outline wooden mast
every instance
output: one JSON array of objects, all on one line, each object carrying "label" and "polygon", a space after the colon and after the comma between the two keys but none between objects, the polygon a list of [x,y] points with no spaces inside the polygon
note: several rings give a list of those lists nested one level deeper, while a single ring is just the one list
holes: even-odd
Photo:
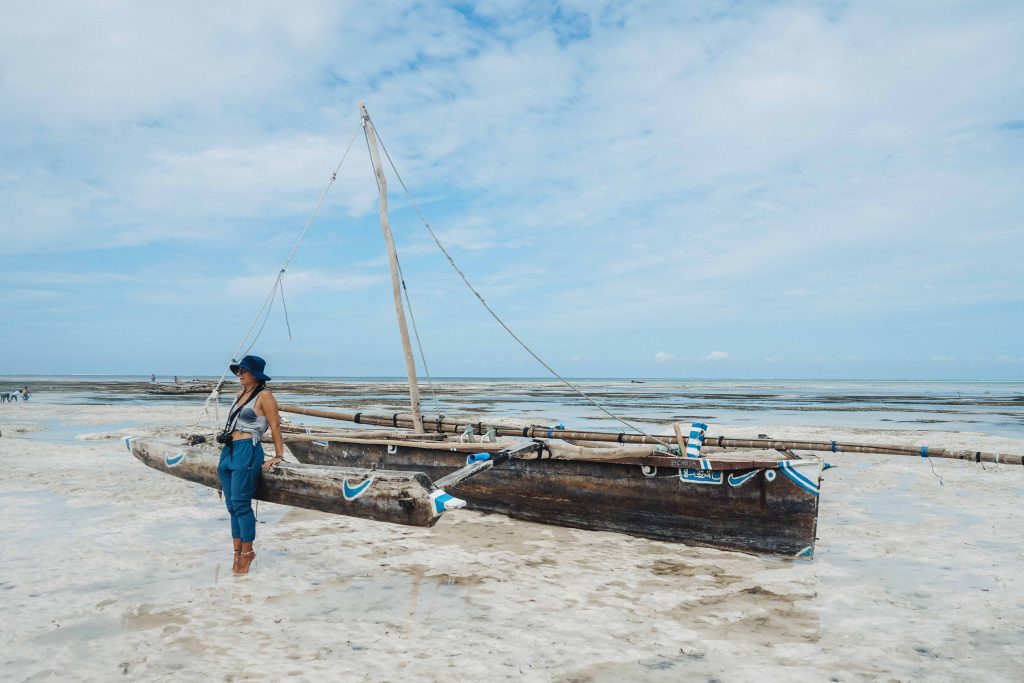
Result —
[{"label": "wooden mast", "polygon": [[392,235],[389,226],[387,208],[387,186],[377,145],[375,131],[364,104],[360,103],[361,118],[375,172],[380,195],[380,220],[388,251],[394,302],[405,357],[414,426],[414,432],[418,434],[424,433],[415,363],[411,347],[401,296],[401,283],[397,255]]}]

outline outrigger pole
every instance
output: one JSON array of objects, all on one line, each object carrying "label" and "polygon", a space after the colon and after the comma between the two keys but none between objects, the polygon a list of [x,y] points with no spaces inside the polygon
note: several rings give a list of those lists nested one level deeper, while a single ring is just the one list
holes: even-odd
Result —
[{"label": "outrigger pole", "polygon": [[[704,447],[748,449],[783,450],[898,455],[965,460],[970,462],[1024,465],[1024,456],[968,450],[960,450],[914,446],[848,443],[835,441],[794,441],[770,439],[747,439],[718,437],[707,435]],[[512,427],[438,417],[429,417],[426,424],[432,432],[458,434],[470,428],[482,434],[494,429],[496,435],[536,439],[540,438],[626,444],[655,444],[650,437],[636,434],[557,429],[542,426]],[[362,413],[352,414],[306,408],[286,404],[280,406],[281,412],[299,414],[364,424],[400,428],[409,428],[410,418],[400,413],[389,415]]]},{"label": "outrigger pole", "polygon": [[364,104],[360,102],[360,109],[363,126],[376,176],[380,197],[380,220],[388,251],[395,308],[405,357],[411,403],[413,427],[415,433],[420,434],[424,433],[415,363],[411,347],[404,310],[401,298],[401,282],[397,254],[388,220],[387,203],[387,186],[378,149],[375,131]]}]

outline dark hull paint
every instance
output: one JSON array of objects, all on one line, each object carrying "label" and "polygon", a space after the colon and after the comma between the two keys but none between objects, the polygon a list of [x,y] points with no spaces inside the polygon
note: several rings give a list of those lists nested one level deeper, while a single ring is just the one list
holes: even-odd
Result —
[{"label": "dark hull paint", "polygon": [[[638,465],[574,460],[520,460],[515,458],[457,485],[446,487],[448,492],[466,501],[468,509],[499,513],[520,519],[582,529],[618,532],[646,538],[762,554],[809,557],[813,554],[818,510],[818,494],[806,491],[775,470],[771,482],[763,469],[738,486],[729,485],[728,475],[738,478],[754,470],[724,472],[722,484],[682,482],[678,469],[659,470],[654,477],[645,476]],[[466,455],[407,446],[400,443],[358,444],[333,441],[326,446],[309,442],[289,442],[288,447],[299,461],[314,464],[421,471],[434,480],[466,464]],[[816,485],[820,476],[820,462],[810,469]]]}]

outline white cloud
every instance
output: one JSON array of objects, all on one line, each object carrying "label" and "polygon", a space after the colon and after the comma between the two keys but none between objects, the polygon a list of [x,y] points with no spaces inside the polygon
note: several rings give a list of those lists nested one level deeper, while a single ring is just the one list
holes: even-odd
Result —
[{"label": "white cloud", "polygon": [[708,354],[704,356],[701,360],[708,361],[722,361],[730,359],[730,353],[723,351],[713,351]]},{"label": "white cloud", "polygon": [[[320,292],[350,292],[363,290],[373,287],[382,287],[390,280],[386,270],[379,273],[327,273],[316,271],[300,270],[287,272],[284,278],[284,289],[287,297],[298,296]],[[227,291],[236,296],[244,296],[248,298],[259,295],[255,298],[266,297],[274,283],[277,274],[266,276],[248,276],[231,278],[226,285]]]},{"label": "white cloud", "polygon": [[[886,334],[886,351],[907,357],[1012,358],[1020,335],[987,342],[986,348],[929,348],[888,324],[913,315],[944,341],[957,334],[956,320],[1019,308],[1024,296],[1017,255],[1023,252],[1024,112],[1024,7],[1015,2],[951,5],[936,13],[905,5],[742,4],[724,13],[685,3],[565,3],[557,14],[527,3],[497,0],[470,5],[310,2],[294,7],[232,3],[178,3],[171,7],[81,2],[55,12],[41,4],[19,3],[5,9],[0,28],[0,235],[7,258],[65,252],[72,267],[97,257],[123,262],[129,279],[156,256],[170,271],[213,256],[243,237],[276,254],[305,220],[357,124],[356,103],[363,99],[406,182],[437,232],[488,297],[522,309],[521,319],[543,322],[552,340],[616,339],[616,358],[635,357],[637,326],[609,331],[609,310],[640,322],[654,347],[676,343],[680,315],[703,315],[705,342],[733,349],[702,360],[799,357],[801,365],[825,348],[839,360]],[[371,262],[381,251],[350,225],[375,220],[377,195],[362,139],[358,139],[320,216],[346,237],[343,269]],[[442,260],[417,257],[433,251],[391,176],[391,206],[406,275],[441,302],[458,288]],[[286,280],[286,292],[353,291],[374,285],[373,275],[333,275],[320,263]],[[266,287],[226,262],[205,274],[234,296]],[[777,326],[813,327],[802,353],[765,340]],[[683,348],[656,361],[696,359],[701,352]],[[29,298],[52,286],[42,279],[23,283]],[[267,257],[267,288],[278,261]]]},{"label": "white cloud", "polygon": [[658,351],[654,356],[655,362],[660,363],[666,363],[671,361],[676,357],[672,354],[664,351]]}]

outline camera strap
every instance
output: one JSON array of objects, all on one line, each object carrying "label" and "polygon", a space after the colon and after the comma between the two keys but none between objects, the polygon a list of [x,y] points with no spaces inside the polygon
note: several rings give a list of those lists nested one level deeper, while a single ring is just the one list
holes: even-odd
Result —
[{"label": "camera strap", "polygon": [[233,426],[236,419],[245,406],[252,402],[256,397],[261,392],[266,388],[266,384],[261,384],[249,398],[244,403],[240,403],[230,412],[226,422],[224,431],[233,431]]}]

